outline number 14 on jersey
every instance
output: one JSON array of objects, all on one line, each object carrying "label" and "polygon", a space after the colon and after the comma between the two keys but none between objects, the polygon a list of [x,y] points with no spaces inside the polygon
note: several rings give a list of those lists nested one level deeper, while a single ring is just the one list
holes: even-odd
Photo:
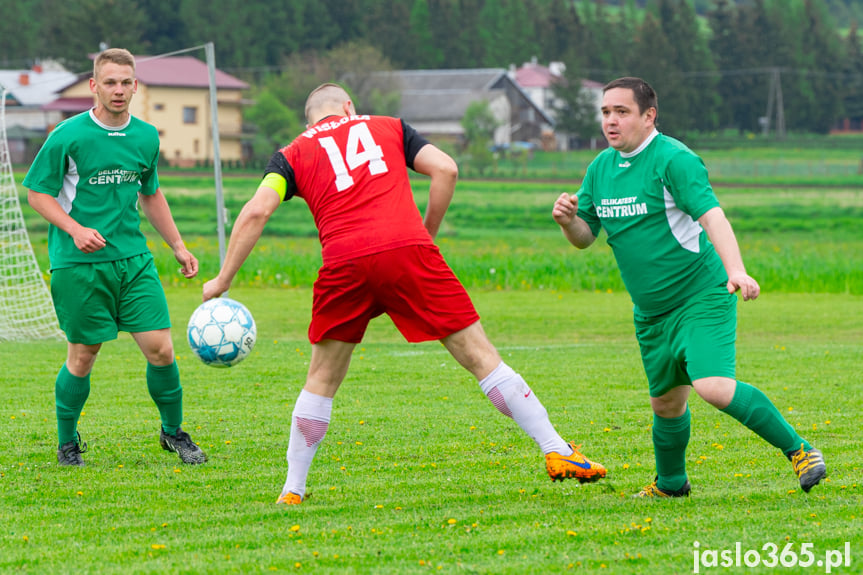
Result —
[{"label": "number 14 on jersey", "polygon": [[342,153],[333,137],[324,137],[319,139],[319,143],[326,151],[336,178],[335,182],[337,190],[341,192],[353,186],[354,180],[349,172],[365,164],[371,175],[377,175],[388,171],[387,165],[383,160],[383,149],[375,142],[366,122],[358,122],[349,128],[346,150]]}]

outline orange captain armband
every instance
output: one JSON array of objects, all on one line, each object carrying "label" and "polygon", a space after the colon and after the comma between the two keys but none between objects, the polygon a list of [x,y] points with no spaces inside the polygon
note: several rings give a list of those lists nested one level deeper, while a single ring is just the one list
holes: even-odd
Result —
[{"label": "orange captain armband", "polygon": [[270,172],[265,175],[260,185],[268,187],[274,190],[278,193],[281,200],[284,201],[287,190],[287,180],[281,175],[274,172]]}]

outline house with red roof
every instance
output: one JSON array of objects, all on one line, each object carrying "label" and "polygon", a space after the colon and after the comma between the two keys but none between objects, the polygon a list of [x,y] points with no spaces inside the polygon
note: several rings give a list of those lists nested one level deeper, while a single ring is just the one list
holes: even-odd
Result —
[{"label": "house with red roof", "polygon": [[[552,118],[556,120],[557,111],[562,105],[554,92],[554,85],[564,80],[565,65],[561,62],[550,62],[548,66],[540,65],[535,57],[530,62],[526,62],[520,67],[511,66],[508,73],[513,80],[543,112]],[[592,95],[596,105],[596,114],[597,122],[601,122],[601,105],[603,84],[589,80],[582,80],[582,88]],[[563,133],[558,130],[551,137],[557,141],[552,145],[554,149],[568,150],[572,148],[577,135]],[[548,150],[549,146],[546,140],[550,135],[544,134],[544,145]],[[591,147],[595,148],[599,142],[591,142]]]},{"label": "house with red roof", "polygon": [[77,76],[53,61],[37,62],[29,69],[0,70],[0,89],[5,95],[5,104],[3,117],[11,161],[16,164],[25,164],[31,161],[40,147],[49,126],[53,126],[62,119],[61,113],[44,107],[56,99],[58,92],[76,80]]},{"label": "house with red roof", "polygon": [[[212,117],[209,90],[209,71],[206,63],[191,56],[154,57],[136,56],[137,92],[132,100],[130,111],[133,115],[155,126],[161,136],[161,158],[172,166],[189,167],[213,161]],[[242,96],[249,87],[246,82],[217,69],[215,75],[220,159],[224,162],[241,161],[244,157],[242,108],[247,103]],[[94,105],[94,96],[89,89],[89,76],[79,80],[62,91],[59,98],[44,107],[60,111],[67,117],[85,111]]]}]

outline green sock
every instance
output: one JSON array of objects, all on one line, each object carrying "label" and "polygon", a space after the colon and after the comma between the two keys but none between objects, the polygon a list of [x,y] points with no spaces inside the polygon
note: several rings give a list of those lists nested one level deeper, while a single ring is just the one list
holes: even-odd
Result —
[{"label": "green sock", "polygon": [[90,391],[90,374],[80,377],[71,374],[64,363],[58,373],[55,383],[55,400],[57,420],[59,446],[72,441],[77,441],[77,423]]},{"label": "green sock", "polygon": [[175,435],[182,422],[183,415],[182,410],[182,390],[177,363],[173,363],[165,366],[156,366],[148,363],[146,375],[149,394],[159,409],[162,426],[166,433]]},{"label": "green sock", "polygon": [[801,443],[806,451],[813,447],[795,431],[765,394],[758,389],[738,380],[732,402],[725,408],[721,410],[733,417],[771,444],[781,450],[785,455],[800,449]]},{"label": "green sock", "polygon": [[686,411],[681,416],[674,418],[663,418],[654,414],[652,431],[657,471],[657,486],[661,489],[668,491],[676,491],[683,487],[687,479],[685,464],[685,454],[690,435],[690,424],[691,414],[687,404]]}]

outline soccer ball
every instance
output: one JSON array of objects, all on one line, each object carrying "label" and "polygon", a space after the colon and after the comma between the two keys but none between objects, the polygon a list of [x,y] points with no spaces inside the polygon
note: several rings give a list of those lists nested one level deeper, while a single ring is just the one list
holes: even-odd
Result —
[{"label": "soccer ball", "polygon": [[251,352],[256,340],[256,324],[249,310],[242,304],[226,297],[210,299],[200,305],[191,316],[187,329],[187,336],[191,349],[202,362],[212,367],[230,367],[240,362]]}]

